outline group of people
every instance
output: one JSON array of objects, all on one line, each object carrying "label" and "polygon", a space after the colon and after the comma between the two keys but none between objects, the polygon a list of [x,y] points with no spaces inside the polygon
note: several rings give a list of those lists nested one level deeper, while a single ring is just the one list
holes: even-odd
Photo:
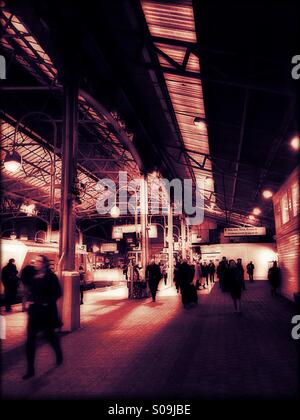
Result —
[{"label": "group of people", "polygon": [[[174,274],[174,280],[178,294],[181,291],[183,305],[186,307],[194,306],[197,302],[195,290],[199,290],[201,288],[206,289],[210,284],[215,283],[215,272],[218,278],[220,287],[223,292],[229,292],[233,301],[235,313],[241,313],[241,300],[242,292],[246,290],[245,281],[245,270],[243,266],[241,258],[228,260],[224,256],[216,268],[214,263],[211,259],[208,264],[197,261],[193,264],[189,264],[187,260],[178,260],[175,265]],[[280,287],[280,270],[275,260],[272,267],[268,270],[268,279],[270,283],[272,296],[276,296],[278,288]],[[254,274],[255,266],[251,260],[246,266],[246,271],[248,275],[250,283],[254,282]]]},{"label": "group of people", "polygon": [[[237,260],[231,259],[228,261],[226,257],[223,257],[219,264],[217,268],[217,274],[219,281],[220,288],[225,292],[229,292],[233,300],[234,306],[234,311],[237,313],[241,313],[241,299],[242,291],[246,289],[245,285],[244,272],[244,268],[242,264],[242,259],[238,258]],[[250,271],[252,280],[253,281],[254,266],[252,260],[247,266],[247,272],[250,279]]]},{"label": "group of people", "polygon": [[215,265],[211,259],[208,265],[207,262],[201,263],[198,261],[196,261],[195,266],[196,287],[198,291],[199,290],[201,286],[204,290],[207,286],[208,287],[209,283],[215,283],[215,275],[216,269]]},{"label": "group of people", "polygon": [[[201,267],[196,268],[197,264],[195,265],[189,264],[187,259],[177,260],[174,270],[174,280],[178,294],[180,290],[182,299],[182,303],[185,308],[191,308],[196,306],[198,302],[197,290],[199,282],[197,283],[199,277],[196,277],[196,286],[193,284],[194,280],[195,274],[198,276],[201,269]],[[199,268],[199,271],[196,273]]]},{"label": "group of people", "polygon": [[[27,371],[22,379],[29,379],[35,375],[35,363],[36,339],[39,332],[44,332],[46,337],[56,353],[56,364],[61,365],[63,361],[63,355],[58,335],[56,329],[62,326],[57,307],[57,300],[61,297],[62,293],[58,278],[54,272],[50,269],[50,261],[45,255],[39,255],[36,260],[33,260],[23,268],[20,279],[24,289],[24,295],[30,303],[28,310],[28,319],[26,349],[27,365]],[[2,270],[1,277],[4,288],[5,302],[6,312],[11,311],[11,306],[14,302],[19,280],[17,270],[14,259],[10,259],[8,263]]]},{"label": "group of people", "polygon": [[4,289],[4,297],[5,311],[9,313],[12,309],[12,305],[16,300],[17,292],[20,280],[18,276],[18,271],[15,263],[15,259],[11,258],[8,262],[6,266],[3,267],[1,275],[1,278]]}]

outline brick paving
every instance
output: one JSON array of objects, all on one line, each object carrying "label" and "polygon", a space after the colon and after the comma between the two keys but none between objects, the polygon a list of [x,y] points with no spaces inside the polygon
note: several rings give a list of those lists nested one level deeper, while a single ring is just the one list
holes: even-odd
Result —
[{"label": "brick paving", "polygon": [[31,380],[24,382],[21,377],[25,370],[25,360],[19,351],[13,360],[11,349],[8,356],[3,355],[2,393],[5,398],[102,398],[154,398],[219,399],[251,398],[260,399],[296,399],[297,377],[296,345],[291,336],[291,318],[295,311],[293,304],[281,298],[271,298],[267,282],[257,282],[247,285],[248,290],[243,295],[243,315],[233,314],[233,306],[229,296],[221,292],[217,283],[211,290],[199,292],[199,304],[196,309],[183,310],[179,297],[172,287],[159,292],[157,303],[153,303],[148,299],[140,301],[127,301],[123,288],[103,293],[93,292],[87,294],[81,329],[62,338],[62,343],[65,355],[65,363],[58,368],[54,367],[54,357],[49,346],[41,345],[37,355],[37,376]]}]

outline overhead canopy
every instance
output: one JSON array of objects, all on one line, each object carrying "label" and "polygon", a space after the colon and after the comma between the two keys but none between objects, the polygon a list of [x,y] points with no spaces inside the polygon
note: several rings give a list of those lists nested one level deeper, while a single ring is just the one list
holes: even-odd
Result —
[{"label": "overhead canopy", "polygon": [[[132,177],[139,175],[141,169],[148,171],[157,170],[168,179],[205,177],[205,214],[223,223],[251,224],[272,223],[272,204],[262,199],[261,193],[265,187],[275,192],[296,164],[296,154],[288,145],[289,140],[297,131],[295,108],[295,86],[290,75],[291,58],[296,52],[296,29],[299,19],[297,10],[291,2],[282,1],[270,8],[263,3],[200,2],[188,0],[143,0],[135,2],[94,2],[87,0],[84,8],[75,4],[66,6],[60,2],[44,2],[32,8],[32,2],[6,2],[7,6],[1,13],[1,23],[4,29],[2,48],[11,60],[9,72],[11,86],[2,92],[5,105],[3,116],[5,137],[4,149],[10,146],[14,123],[27,111],[44,109],[60,128],[62,101],[60,73],[62,58],[66,52],[64,34],[68,32],[68,41],[74,37],[82,75],[82,91],[79,97],[79,142],[78,171],[81,184],[90,186],[91,201],[87,198],[85,204],[79,204],[77,210],[81,217],[91,217],[96,213],[92,200],[95,195],[94,186],[99,178],[106,176],[115,179],[119,170],[126,168]],[[54,152],[53,137],[49,123],[39,118],[28,118],[21,126],[20,135],[30,140],[36,153],[31,159],[26,154],[30,149],[24,150],[25,171],[34,175],[36,179],[28,177],[24,171],[12,180],[5,174],[2,188],[26,198],[34,198],[46,206],[49,189],[49,159],[35,172],[33,166],[49,153],[43,152],[43,147],[56,154],[59,174],[60,156],[59,146]],[[262,208],[262,214],[255,220],[249,220],[249,214],[256,205]],[[65,31],[66,20],[69,30]]]}]

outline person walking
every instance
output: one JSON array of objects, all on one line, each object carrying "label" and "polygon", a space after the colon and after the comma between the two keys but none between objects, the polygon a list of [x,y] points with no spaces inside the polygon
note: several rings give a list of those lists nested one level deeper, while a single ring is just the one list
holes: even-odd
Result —
[{"label": "person walking", "polygon": [[177,292],[178,294],[180,290],[180,284],[178,274],[181,263],[181,260],[179,259],[177,259],[175,264],[174,271],[174,282]]},{"label": "person walking", "polygon": [[28,297],[30,284],[31,284],[34,277],[36,273],[35,266],[35,260],[33,259],[31,260],[30,260],[29,264],[24,267],[21,274],[20,279],[22,286],[23,290],[22,297],[22,311],[25,312],[26,310],[26,305]]},{"label": "person walking", "polygon": [[79,271],[80,287],[80,305],[84,304],[83,299],[84,293],[84,289],[86,284],[85,279],[85,272],[83,266],[81,265],[78,270]]},{"label": "person walking", "polygon": [[193,285],[193,281],[195,272],[193,266],[189,265],[186,259],[184,259],[178,270],[178,277],[180,288],[182,299],[182,304],[186,309],[197,305],[198,301],[197,292],[195,286]]},{"label": "person walking", "polygon": [[160,264],[160,268],[162,277],[164,280],[164,284],[166,287],[167,283],[167,268],[166,263],[165,263],[161,261]]},{"label": "person walking", "polygon": [[218,269],[219,281],[221,290],[225,292],[228,288],[227,287],[227,280],[228,262],[226,258],[227,257],[222,257],[222,259],[219,264]]},{"label": "person walking", "polygon": [[206,282],[207,287],[209,285],[209,281],[208,279],[209,275],[209,271],[208,266],[206,262],[203,262],[205,263],[201,265],[202,278],[204,278],[204,287]]},{"label": "person walking", "polygon": [[241,312],[241,295],[243,286],[240,275],[237,268],[237,265],[234,260],[230,260],[229,263],[227,271],[228,290],[233,300],[234,306],[234,312],[240,314]]},{"label": "person walking", "polygon": [[277,290],[280,286],[281,280],[281,271],[279,267],[278,266],[277,261],[273,261],[273,266],[269,269],[268,274],[268,279],[270,283],[271,287],[271,295],[273,296],[277,296]]},{"label": "person walking", "polygon": [[239,258],[237,260],[237,269],[238,275],[242,285],[243,290],[245,291],[246,289],[244,275],[244,269],[242,264],[242,260],[243,259]]},{"label": "person walking", "polygon": [[197,290],[200,290],[201,284],[202,273],[201,269],[201,265],[198,260],[197,262],[196,260],[195,267],[195,286]]},{"label": "person walking", "polygon": [[11,258],[6,266],[2,268],[1,279],[4,287],[4,291],[5,307],[6,312],[11,312],[11,304],[15,303],[17,292],[19,279],[17,275],[18,271],[15,264],[15,259]]},{"label": "person walking", "polygon": [[156,302],[156,295],[159,282],[161,280],[162,276],[160,268],[158,264],[156,264],[154,259],[153,258],[148,266],[147,265],[146,272],[146,278],[148,279],[148,283],[152,298],[152,302]]},{"label": "person walking", "polygon": [[44,332],[56,355],[56,365],[61,365],[63,361],[63,355],[58,336],[55,330],[62,326],[58,313],[56,301],[62,296],[60,284],[58,278],[50,268],[50,260],[45,256],[39,254],[35,264],[36,272],[29,286],[29,299],[31,303],[29,307],[28,314],[27,339],[26,344],[27,372],[23,377],[24,381],[35,375],[35,369],[36,337],[39,332]]},{"label": "person walking", "polygon": [[248,276],[249,276],[249,280],[250,282],[254,282],[254,271],[255,267],[252,261],[250,261],[247,265],[246,267]]},{"label": "person walking", "polygon": [[210,283],[215,283],[214,277],[215,273],[216,270],[215,265],[211,259],[208,266],[209,279],[210,277]]}]

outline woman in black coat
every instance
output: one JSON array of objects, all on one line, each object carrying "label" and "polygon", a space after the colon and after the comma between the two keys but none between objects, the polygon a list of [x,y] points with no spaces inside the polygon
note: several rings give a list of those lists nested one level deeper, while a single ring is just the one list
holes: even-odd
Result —
[{"label": "woman in black coat", "polygon": [[237,265],[234,260],[230,260],[227,272],[228,289],[233,300],[234,306],[234,312],[237,313],[241,313],[241,296],[243,285],[243,283],[237,267]]},{"label": "woman in black coat", "polygon": [[62,351],[60,345],[59,338],[55,330],[62,326],[59,316],[56,302],[62,295],[59,281],[57,277],[50,268],[50,264],[47,257],[40,255],[36,260],[35,267],[36,273],[28,285],[29,291],[29,300],[32,302],[28,311],[28,322],[27,333],[26,352],[28,368],[27,372],[22,379],[28,379],[35,375],[35,371],[34,367],[36,344],[36,337],[39,332],[43,331],[54,350],[56,355],[56,361],[57,365],[61,364],[63,360]]}]

